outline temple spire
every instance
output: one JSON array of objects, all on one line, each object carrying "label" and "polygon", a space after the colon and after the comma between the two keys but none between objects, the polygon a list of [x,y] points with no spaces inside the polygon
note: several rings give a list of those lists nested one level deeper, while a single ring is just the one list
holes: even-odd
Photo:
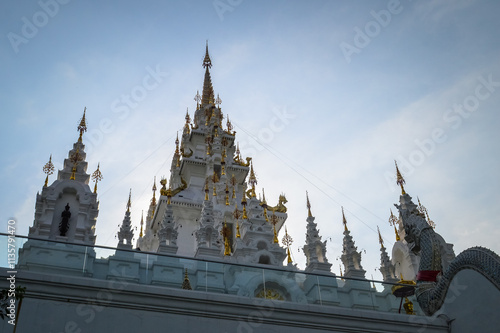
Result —
[{"label": "temple spire", "polygon": [[133,232],[131,224],[130,212],[131,202],[131,190],[130,188],[129,196],[127,204],[127,209],[122,223],[118,232],[118,238],[119,240],[117,248],[132,249],[132,244]]},{"label": "temple spire", "polygon": [[344,213],[342,208],[343,217],[343,221],[345,228],[343,242],[343,251],[341,256],[341,260],[346,268],[345,275],[346,277],[365,278],[365,271],[361,265],[361,252],[357,251],[357,247],[356,247],[350,232],[347,228],[347,224]]},{"label": "temple spire", "polygon": [[326,240],[324,241],[321,240],[322,237],[319,235],[319,231],[315,222],[315,217],[311,213],[310,208],[310,204],[307,191],[306,193],[308,213],[308,217],[306,219],[307,224],[306,227],[306,239],[305,244],[302,249],[306,257],[306,271],[310,272],[317,271],[330,272],[331,265],[328,261],[326,255]]},{"label": "temple spire", "polygon": [[211,103],[214,103],[214,92],[211,80],[211,78],[209,70],[212,66],[212,65],[208,50],[208,40],[206,46],[206,51],[202,66],[205,68],[205,74],[203,87],[201,105],[207,105]]},{"label": "temple spire", "polygon": [[380,250],[381,252],[381,262],[380,267],[379,269],[383,277],[383,281],[385,282],[389,282],[394,283],[398,281],[395,274],[395,267],[392,263],[387,253],[385,246],[384,246],[382,237],[379,229],[377,225],[377,229],[379,237],[379,242],[381,246]]}]

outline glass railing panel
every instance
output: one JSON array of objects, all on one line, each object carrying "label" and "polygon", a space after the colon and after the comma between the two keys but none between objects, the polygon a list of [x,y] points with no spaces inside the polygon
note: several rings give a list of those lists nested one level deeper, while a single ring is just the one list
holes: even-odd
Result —
[{"label": "glass railing panel", "polygon": [[[13,236],[0,233],[0,247],[8,250],[0,259],[0,267],[62,275],[81,276],[95,279],[124,281],[130,283],[160,286],[178,289],[182,288],[212,293],[235,295],[257,300],[268,300],[327,306],[336,306],[398,313],[421,312],[411,292],[414,286],[390,284],[378,281],[341,277],[329,272],[319,273],[312,273],[301,271],[292,266],[274,267],[267,265],[246,265],[216,260],[204,260],[173,255],[97,246],[90,247],[82,245],[26,238],[21,236]],[[401,297],[401,290],[410,290]],[[12,248],[15,255],[9,257]]]}]

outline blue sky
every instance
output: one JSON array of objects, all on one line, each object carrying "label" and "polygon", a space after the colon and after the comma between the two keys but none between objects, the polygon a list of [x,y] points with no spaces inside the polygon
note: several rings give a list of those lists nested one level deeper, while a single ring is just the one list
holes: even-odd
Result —
[{"label": "blue sky", "polygon": [[[202,89],[203,71],[201,64],[207,38],[212,59],[212,80],[215,92],[220,94],[223,112],[233,121],[243,156],[252,156],[260,187],[264,187],[269,204],[274,204],[282,191],[287,195],[289,208],[288,229],[294,240],[292,255],[301,268],[306,260],[298,250],[305,242],[305,190],[309,191],[312,209],[324,240],[328,238],[327,255],[337,274],[342,241],[341,206],[345,207],[348,224],[358,248],[363,250],[363,264],[368,276],[381,277],[376,269],[380,261],[376,228],[378,224],[389,248],[395,237],[387,221],[390,210],[400,197],[394,179],[394,158],[399,162],[406,179],[406,191],[415,198],[419,196],[437,226],[436,231],[455,246],[456,254],[471,246],[482,245],[499,252],[499,158],[500,52],[498,1],[204,1],[26,1],[3,1],[0,17],[0,47],[1,170],[0,219],[17,218],[19,234],[26,234],[32,224],[36,192],[41,190],[45,177],[41,169],[51,154],[57,170],[78,137],[76,127],[86,106],[89,131],[84,136],[90,173],[100,164],[105,179],[99,184],[100,211],[97,226],[97,244],[114,246],[116,233],[124,215],[128,192],[132,188],[132,222],[138,226],[142,209],[147,210],[154,176],[168,175],[176,132],[182,128],[186,110],[195,111],[194,94]],[[152,72],[159,73],[152,89],[128,106],[121,99],[144,86],[144,79]]]}]

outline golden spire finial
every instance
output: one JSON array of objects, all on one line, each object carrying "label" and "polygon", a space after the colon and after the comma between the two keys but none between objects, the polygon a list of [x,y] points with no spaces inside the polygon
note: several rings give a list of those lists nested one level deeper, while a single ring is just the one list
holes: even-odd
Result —
[{"label": "golden spire finial", "polygon": [[254,198],[256,197],[255,188],[256,183],[257,185],[257,179],[254,172],[253,165],[253,161],[251,161],[250,164],[250,174],[248,183],[250,184],[252,188],[251,191],[251,197]]},{"label": "golden spire finial", "polygon": [[128,201],[127,204],[127,212],[130,212],[131,202],[131,188],[130,188]]},{"label": "golden spire finial", "polygon": [[232,174],[230,182],[232,186],[232,199],[235,199],[236,198],[235,189],[236,184],[237,186],[237,181],[234,175],[235,174]]},{"label": "golden spire finial", "polygon": [[308,193],[306,190],[306,204],[308,211],[308,217],[312,217],[311,208],[311,206],[308,195]]},{"label": "golden spire finial", "polygon": [[222,235],[224,240],[224,255],[227,256],[231,254],[230,244],[229,243],[230,231],[228,227],[227,226],[226,219],[224,219],[224,224],[222,229],[221,232]]},{"label": "golden spire finial", "polygon": [[191,288],[187,267],[185,270],[184,279],[182,285],[182,289],[187,290],[192,290],[192,286]]},{"label": "golden spire finial", "polygon": [[285,234],[282,240],[282,242],[287,248],[287,254],[288,258],[287,261],[288,263],[292,263],[292,261],[290,251],[290,246],[293,242],[293,240],[291,236],[287,233],[287,229],[285,225]]},{"label": "golden spire finial", "polygon": [[266,221],[266,222],[270,221],[268,219],[267,211],[267,207],[268,207],[265,197],[264,187],[262,190],[262,200],[260,204],[263,208],[264,209],[263,214]]},{"label": "golden spire finial", "polygon": [[225,161],[226,153],[226,149],[224,148],[221,155],[221,175],[226,175],[225,168]]},{"label": "golden spire finial", "polygon": [[404,189],[405,180],[404,179],[399,170],[396,160],[395,159],[395,163],[397,175],[397,184],[400,185],[402,191],[402,195],[405,195],[406,193]]},{"label": "golden spire finial", "polygon": [[383,239],[380,232],[378,225],[377,228],[379,238],[379,242],[381,246],[381,248],[385,248],[383,243]]},{"label": "golden spire finial", "polygon": [[77,128],[80,133],[79,137],[78,142],[82,142],[82,137],[83,133],[87,131],[86,119],[85,118],[86,111],[86,107],[84,107],[84,112],[79,124]]},{"label": "golden spire finial", "polygon": [[171,182],[168,189],[166,191],[167,201],[167,205],[170,205],[171,204],[172,190],[172,182]]},{"label": "golden spire finial", "polygon": [[241,215],[237,207],[237,204],[235,204],[235,209],[233,213],[234,218],[238,221],[241,216]]},{"label": "golden spire finial", "polygon": [[275,243],[279,243],[279,241],[277,237],[276,227],[275,227],[279,220],[277,216],[275,214],[275,210],[273,207],[272,211],[271,222],[273,225],[274,237],[273,242]]},{"label": "golden spire finial", "polygon": [[346,231],[348,231],[346,218],[345,217],[343,206],[341,207],[342,209],[343,222],[345,230]]},{"label": "golden spire finial", "polygon": [[208,176],[205,181],[205,190],[204,188],[205,194],[205,201],[208,201],[209,199],[209,194],[208,196],[209,190],[208,183],[209,181]]},{"label": "golden spire finial", "polygon": [[390,225],[394,227],[395,234],[396,238],[396,241],[400,241],[400,237],[397,230],[396,225],[398,223],[398,219],[394,215],[391,208],[390,212],[391,214],[389,220]]},{"label": "golden spire finial", "polygon": [[92,175],[92,179],[95,183],[94,189],[94,193],[98,192],[97,191],[97,186],[98,182],[102,180],[103,178],[102,174],[100,170],[100,163],[98,163],[98,167],[97,168]]},{"label": "golden spire finial", "polygon": [[421,204],[421,203],[418,196],[417,195],[418,205],[417,209],[423,216],[425,220],[425,218],[427,219],[427,223],[433,228],[435,228],[436,225],[435,224],[432,220],[430,220],[427,208]]},{"label": "golden spire finial", "polygon": [[241,238],[240,231],[239,223],[237,219],[236,222],[236,229],[237,233],[236,234],[236,238]]},{"label": "golden spire finial", "polygon": [[180,167],[180,157],[179,144],[179,140],[178,133],[177,131],[176,141],[175,139],[175,144],[176,146],[174,155],[176,159],[176,167]]},{"label": "golden spire finial", "polygon": [[184,134],[189,134],[190,132],[190,125],[189,127],[191,120],[191,119],[189,115],[189,111],[187,107],[185,119],[186,121],[184,128]]},{"label": "golden spire finial", "polygon": [[153,193],[153,197],[151,201],[151,205],[155,206],[156,204],[156,199],[155,194],[157,189],[156,184],[156,176],[154,176],[154,181],[152,189]]},{"label": "golden spire finial", "polygon": [[44,187],[47,187],[48,185],[48,179],[49,175],[52,175],[54,171],[54,166],[51,160],[52,155],[50,155],[49,160],[44,166],[43,169],[43,171],[46,175],[47,173],[46,179],[44,185]]},{"label": "golden spire finial", "polygon": [[73,164],[72,173],[70,177],[70,180],[75,180],[76,178],[77,166],[79,162],[83,160],[83,158],[80,153],[79,150],[79,148],[77,148],[75,152],[76,153],[71,154],[70,159],[69,159]]},{"label": "golden spire finial", "polygon": [[208,39],[206,42],[206,51],[205,56],[203,62],[203,68],[208,67],[212,68],[210,67],[212,66],[211,61],[209,54],[208,47]]},{"label": "golden spire finial", "polygon": [[214,102],[214,93],[209,70],[212,66],[212,65],[208,50],[208,42],[207,40],[206,51],[205,56],[203,61],[203,65],[202,66],[206,69],[205,74],[203,87],[201,105],[206,105]]},{"label": "golden spire finial", "polygon": [[216,187],[216,183],[219,182],[219,179],[215,171],[214,170],[212,178],[213,186],[213,196],[215,197],[217,196]]},{"label": "golden spire finial", "polygon": [[140,232],[139,237],[142,238],[143,236],[143,226],[144,222],[143,217],[143,212],[142,210],[141,217],[140,228]]}]

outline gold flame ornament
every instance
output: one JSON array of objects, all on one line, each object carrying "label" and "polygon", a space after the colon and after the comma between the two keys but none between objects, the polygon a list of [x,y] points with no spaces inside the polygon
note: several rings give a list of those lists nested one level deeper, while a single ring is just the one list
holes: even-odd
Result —
[{"label": "gold flame ornament", "polygon": [[43,172],[47,175],[46,178],[44,185],[44,187],[47,187],[48,185],[48,177],[53,174],[54,170],[55,169],[53,164],[51,160],[52,155],[50,155],[49,160],[44,166],[43,168]]},{"label": "gold flame ornament", "polygon": [[293,242],[293,240],[291,236],[287,233],[287,229],[285,226],[285,234],[283,237],[282,242],[287,248],[287,254],[288,258],[287,261],[288,263],[292,263],[292,261],[290,251],[290,247]]},{"label": "gold flame ornament", "polygon": [[400,237],[396,227],[397,222],[398,224],[398,219],[396,217],[393,213],[391,209],[390,211],[391,215],[390,214],[389,220],[389,224],[394,227],[394,229],[396,237],[396,241],[400,241]]},{"label": "gold flame ornament", "polygon": [[92,179],[95,183],[94,189],[94,193],[98,192],[97,191],[97,183],[103,179],[102,173],[101,172],[99,168],[100,168],[100,163],[98,163],[98,167],[97,168],[92,175]]}]

